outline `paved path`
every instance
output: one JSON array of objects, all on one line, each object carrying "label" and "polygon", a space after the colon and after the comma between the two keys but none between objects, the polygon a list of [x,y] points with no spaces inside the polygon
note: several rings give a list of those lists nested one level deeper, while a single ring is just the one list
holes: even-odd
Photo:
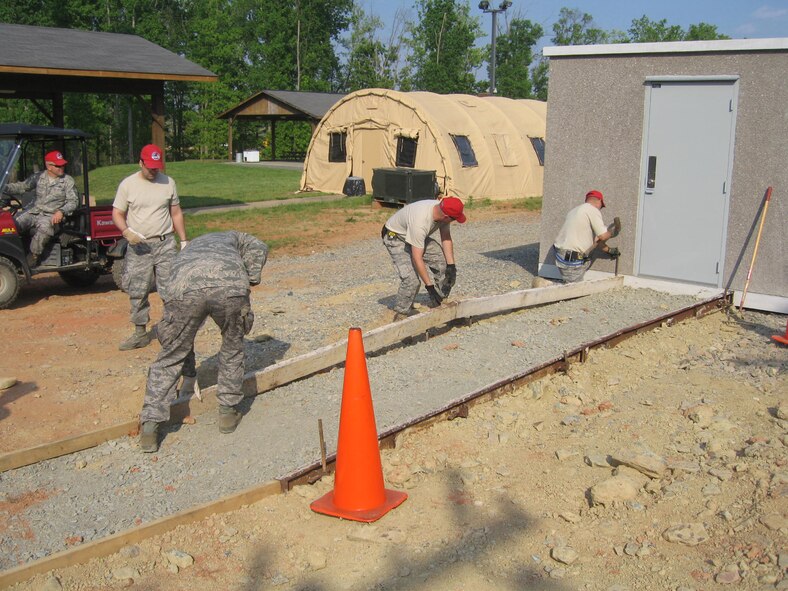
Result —
[{"label": "paved path", "polygon": [[230,205],[211,206],[191,208],[184,208],[184,212],[190,214],[216,213],[233,210],[243,209],[270,208],[288,204],[324,201],[332,201],[344,199],[345,195],[333,195],[308,196],[285,199],[242,203]]}]

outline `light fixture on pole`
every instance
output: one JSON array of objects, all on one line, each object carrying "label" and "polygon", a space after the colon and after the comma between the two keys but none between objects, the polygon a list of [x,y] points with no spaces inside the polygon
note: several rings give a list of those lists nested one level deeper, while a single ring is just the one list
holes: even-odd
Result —
[{"label": "light fixture on pole", "polygon": [[478,6],[483,12],[492,14],[491,52],[490,71],[490,93],[494,95],[497,91],[495,74],[496,70],[496,46],[497,24],[497,17],[498,13],[505,12],[513,3],[509,0],[502,0],[497,8],[491,8],[488,0],[481,0]]}]

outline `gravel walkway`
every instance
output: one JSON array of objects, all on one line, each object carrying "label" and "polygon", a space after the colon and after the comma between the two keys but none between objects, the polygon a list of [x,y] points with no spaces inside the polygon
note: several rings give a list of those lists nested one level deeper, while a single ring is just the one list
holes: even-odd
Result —
[{"label": "gravel walkway", "polygon": [[[215,412],[199,416],[197,424],[170,429],[157,455],[140,454],[133,439],[116,440],[87,451],[0,474],[0,507],[8,507],[7,528],[0,543],[0,569],[6,569],[67,548],[70,544],[90,541],[276,478],[319,459],[316,422],[322,417],[329,453],[335,448],[343,372],[340,368],[275,390],[248,401],[248,411],[235,434],[224,437],[217,432]],[[483,386],[553,358],[579,344],[690,304],[695,298],[624,288],[612,292],[540,307],[481,321],[420,343],[368,358],[368,366],[379,432],[442,405]],[[255,290],[255,312],[259,320],[247,343],[247,369],[254,369],[325,345],[346,336],[348,326],[360,326],[366,330],[382,324],[392,302],[396,284],[389,258],[378,240],[369,239],[344,248],[303,257],[273,258],[264,271],[264,285]],[[525,215],[498,221],[471,223],[454,230],[459,274],[456,299],[501,293],[528,286],[537,264],[538,217]],[[198,339],[197,352],[215,352],[219,332],[207,325]],[[198,359],[201,384],[214,383],[215,357],[203,355]]]}]

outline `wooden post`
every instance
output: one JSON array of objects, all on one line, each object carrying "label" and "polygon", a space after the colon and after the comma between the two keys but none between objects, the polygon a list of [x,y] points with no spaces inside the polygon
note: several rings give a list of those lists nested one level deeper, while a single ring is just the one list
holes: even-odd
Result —
[{"label": "wooden post", "polygon": [[229,159],[231,162],[234,160],[233,155],[233,128],[234,116],[231,116],[228,120],[228,141]]},{"label": "wooden post", "polygon": [[161,90],[151,94],[151,116],[152,120],[151,137],[152,143],[160,147],[165,153],[165,162],[166,160],[165,131],[165,111],[164,104],[163,83],[160,89]]},{"label": "wooden post", "polygon": [[57,92],[52,94],[52,108],[53,106],[52,114],[53,126],[62,128],[65,127],[64,118],[63,92]]},{"label": "wooden post", "polygon": [[271,140],[272,154],[271,158],[273,161],[277,160],[276,155],[276,121],[272,119],[271,124]]}]

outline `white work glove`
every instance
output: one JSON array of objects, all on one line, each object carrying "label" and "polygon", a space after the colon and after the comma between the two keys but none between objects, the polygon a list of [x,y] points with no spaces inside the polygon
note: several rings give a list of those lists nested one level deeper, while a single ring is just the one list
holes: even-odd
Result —
[{"label": "white work glove", "polygon": [[611,234],[611,238],[618,236],[621,230],[621,223],[619,217],[615,217],[613,222],[607,228],[608,232]]},{"label": "white work glove", "polygon": [[123,237],[126,238],[129,244],[135,245],[145,240],[144,236],[130,227],[127,227],[122,233]]},{"label": "white work glove", "polygon": [[181,241],[180,242],[180,250],[181,250],[185,249],[189,242],[188,240],[183,240]]}]

